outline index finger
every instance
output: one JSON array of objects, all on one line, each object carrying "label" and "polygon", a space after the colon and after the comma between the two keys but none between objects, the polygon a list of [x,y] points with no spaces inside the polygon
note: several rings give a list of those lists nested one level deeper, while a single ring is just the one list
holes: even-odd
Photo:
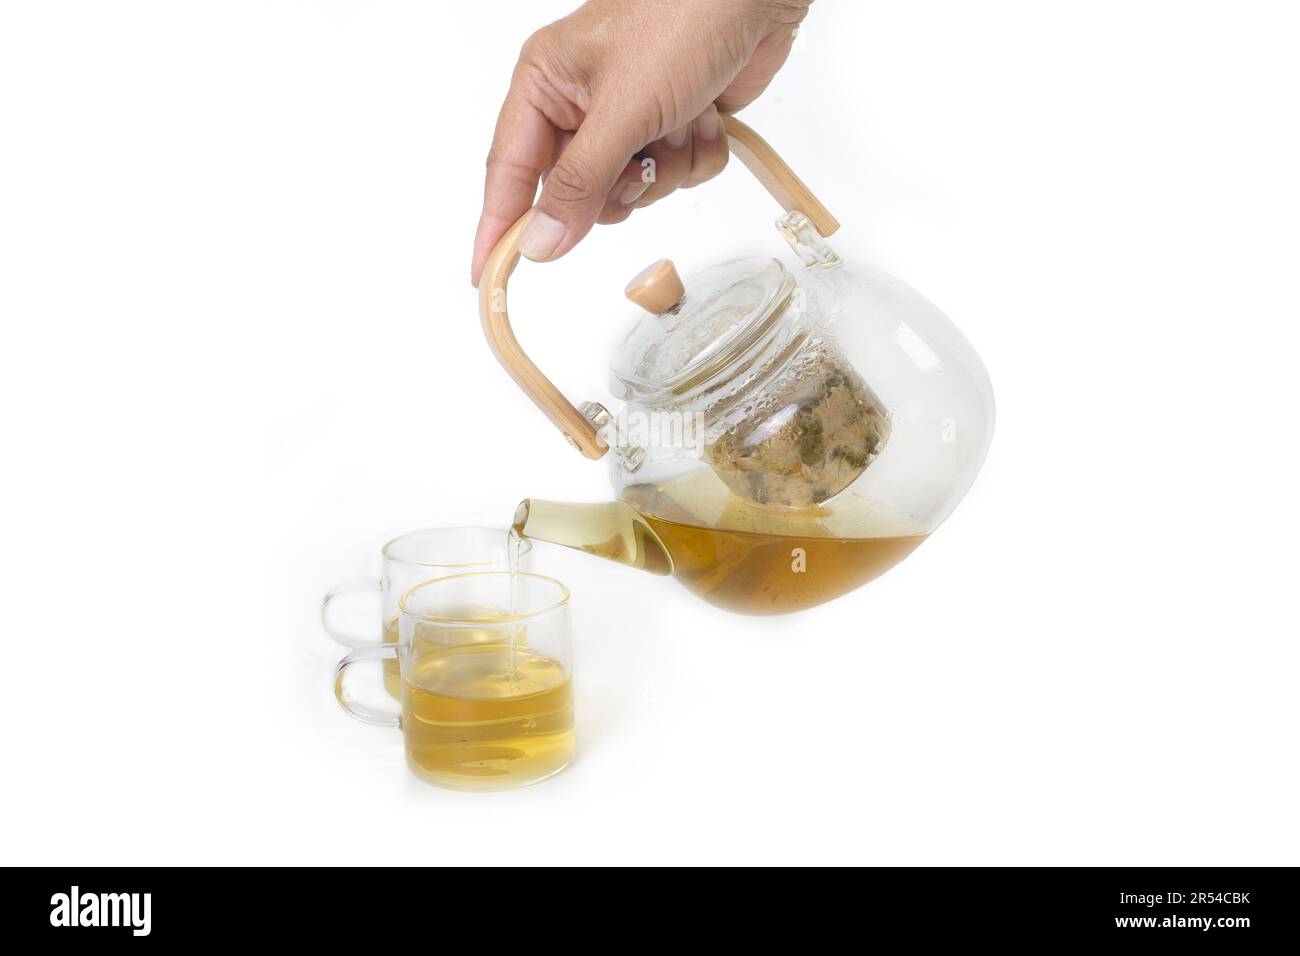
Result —
[{"label": "index finger", "polygon": [[554,146],[555,130],[549,120],[512,87],[500,112],[487,162],[483,207],[475,237],[471,271],[472,283],[477,287],[486,258],[506,230],[533,205],[540,176],[550,163]]}]

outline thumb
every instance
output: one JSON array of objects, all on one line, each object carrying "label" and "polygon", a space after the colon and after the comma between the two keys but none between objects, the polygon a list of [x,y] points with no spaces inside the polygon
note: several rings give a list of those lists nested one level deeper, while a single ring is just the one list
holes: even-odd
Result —
[{"label": "thumb", "polygon": [[546,178],[535,211],[520,236],[519,249],[524,256],[535,261],[550,261],[567,253],[587,234],[604,207],[610,190],[636,151],[648,141],[637,119],[638,112],[624,100],[612,107],[596,103],[584,119],[573,139],[564,149]]}]

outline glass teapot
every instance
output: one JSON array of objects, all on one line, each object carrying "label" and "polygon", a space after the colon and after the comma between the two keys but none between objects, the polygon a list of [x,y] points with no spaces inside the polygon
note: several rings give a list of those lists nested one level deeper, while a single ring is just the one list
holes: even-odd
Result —
[{"label": "glass teapot", "polygon": [[608,458],[617,501],[590,505],[525,499],[515,513],[514,530],[525,537],[558,543],[659,574],[671,574],[699,597],[728,610],[755,614],[799,611],[839,596],[890,569],[920,545],[951,513],[976,477],[991,440],[994,415],[992,389],[980,358],[949,319],[903,283],[877,270],[844,262],[825,241],[840,225],[765,141],[734,117],[724,117],[729,147],[787,212],[775,224],[800,263],[791,268],[777,258],[728,260],[682,280],[672,262],[660,259],[631,280],[626,294],[642,311],[610,368],[612,392],[623,403],[615,414],[598,402],[571,404],[528,358],[512,333],[506,303],[507,281],[519,259],[517,238],[530,212],[512,226],[491,253],[480,284],[480,313],[487,340],[508,372],[574,446],[588,458]]}]

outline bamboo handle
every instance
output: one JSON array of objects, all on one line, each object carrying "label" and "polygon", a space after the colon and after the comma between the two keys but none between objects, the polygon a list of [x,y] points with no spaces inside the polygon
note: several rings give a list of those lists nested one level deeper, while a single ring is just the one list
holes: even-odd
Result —
[{"label": "bamboo handle", "polygon": [[[593,425],[554,385],[527,356],[514,335],[507,310],[506,295],[508,280],[519,260],[518,237],[533,210],[528,210],[501,238],[488,257],[479,284],[480,316],[485,335],[495,356],[518,385],[584,456],[598,460],[608,449],[598,436]],[[803,212],[823,237],[833,234],[839,227],[838,222],[768,143],[750,128],[733,116],[725,115],[719,117],[724,124],[730,149],[785,210]]]},{"label": "bamboo handle", "polygon": [[734,116],[724,114],[719,116],[725,127],[730,150],[749,170],[787,212],[799,211],[805,214],[822,237],[828,237],[838,230],[840,223],[795,174],[774,149],[753,130]]},{"label": "bamboo handle", "polygon": [[479,286],[479,306],[482,325],[492,351],[517,384],[583,455],[596,460],[605,454],[607,447],[599,438],[593,425],[563,395],[522,350],[513,332],[507,311],[506,296],[508,280],[519,260],[518,237],[532,212],[531,208],[508,229],[491,252],[481,275]]}]

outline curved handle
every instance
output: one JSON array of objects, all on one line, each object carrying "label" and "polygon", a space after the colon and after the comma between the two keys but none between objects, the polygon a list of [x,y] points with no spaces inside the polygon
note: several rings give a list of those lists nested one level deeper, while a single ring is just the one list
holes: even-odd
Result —
[{"label": "curved handle", "polygon": [[401,718],[399,713],[386,712],[354,701],[345,679],[348,668],[355,664],[368,661],[379,661],[394,660],[398,659],[398,644],[382,644],[356,649],[341,660],[335,669],[334,691],[336,699],[342,708],[353,717],[365,723],[378,726],[393,727],[401,727]]},{"label": "curved handle", "polygon": [[367,593],[382,593],[382,584],[378,582],[367,582],[338,587],[331,590],[323,597],[320,607],[320,615],[322,626],[328,636],[346,647],[356,648],[380,642],[375,636],[369,638],[356,636],[338,628],[331,623],[330,607],[335,600],[344,594]]},{"label": "curved handle", "polygon": [[840,223],[797,176],[770,145],[750,127],[731,115],[722,115],[721,119],[725,127],[730,150],[749,170],[774,199],[788,212],[798,211],[804,213],[822,237],[828,237],[838,230]]},{"label": "curved handle", "polygon": [[[596,426],[560,392],[523,351],[512,330],[506,302],[508,280],[519,260],[518,237],[533,210],[529,209],[506,231],[488,257],[479,284],[480,316],[485,335],[495,356],[519,386],[582,454],[591,459],[600,459],[608,449],[597,433]],[[721,115],[730,150],[750,171],[785,210],[803,212],[823,237],[833,234],[840,224],[765,140],[734,116]]]},{"label": "curved handle", "polygon": [[589,458],[600,459],[608,448],[597,435],[595,426],[575,408],[526,355],[513,333],[507,310],[506,297],[508,280],[519,260],[518,237],[532,212],[531,208],[507,230],[488,257],[479,283],[479,307],[483,330],[496,357],[518,385],[564,434],[571,444]]}]

